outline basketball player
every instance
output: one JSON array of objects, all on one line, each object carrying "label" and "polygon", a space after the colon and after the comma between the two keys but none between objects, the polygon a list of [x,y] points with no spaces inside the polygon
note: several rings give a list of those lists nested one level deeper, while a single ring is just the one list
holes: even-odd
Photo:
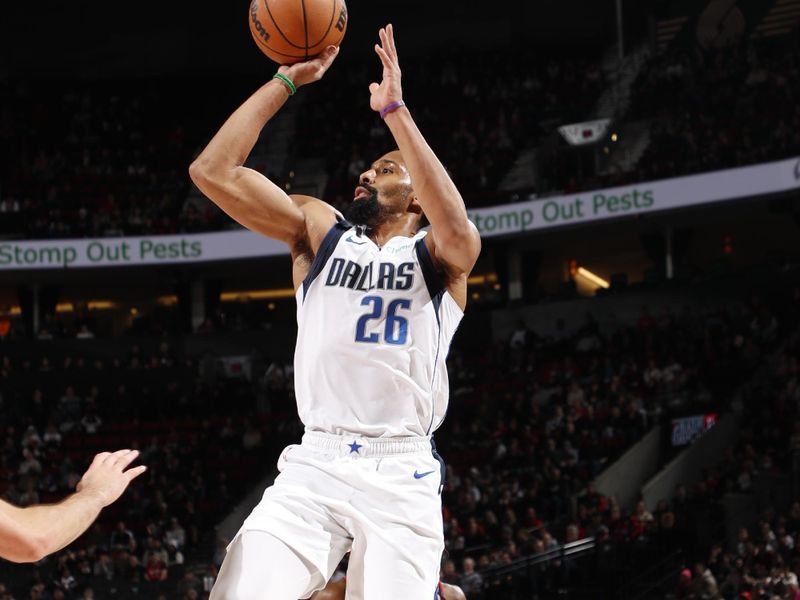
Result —
[{"label": "basketball player", "polygon": [[[335,582],[329,582],[324,589],[314,594],[309,600],[345,600],[346,592],[346,579],[341,579]],[[443,600],[466,600],[464,593],[460,587],[440,582],[437,591],[438,595],[434,595],[434,600],[438,599]]]},{"label": "basketball player", "polygon": [[132,481],[147,469],[144,465],[125,470],[138,456],[140,452],[133,450],[121,450],[113,453],[105,452],[97,455],[77,485],[77,491],[59,504],[19,508],[0,500],[0,557],[15,562],[37,562],[44,557],[65,547],[80,536],[95,520],[102,509],[117,500]]},{"label": "basketball player", "polygon": [[[301,444],[285,448],[278,461],[280,474],[244,523],[231,545],[211,595],[212,600],[297,600],[323,588],[344,554],[350,550],[347,599],[430,600],[437,589],[443,542],[440,495],[444,469],[430,437],[444,418],[448,397],[445,357],[466,304],[467,278],[480,252],[480,235],[469,221],[461,196],[403,105],[400,70],[391,24],[380,31],[375,50],[383,65],[383,82],[369,84],[371,108],[382,116],[399,149],[377,159],[360,177],[345,219],[317,198],[290,195],[258,173],[243,166],[261,130],[298,87],[321,79],[339,52],[331,46],[313,60],[279,68],[278,74],[234,112],[189,169],[193,180],[203,192],[243,226],[290,245],[297,305],[298,333],[295,355],[295,388],[299,415],[306,428]],[[431,224],[430,233],[418,232],[423,211]]]}]

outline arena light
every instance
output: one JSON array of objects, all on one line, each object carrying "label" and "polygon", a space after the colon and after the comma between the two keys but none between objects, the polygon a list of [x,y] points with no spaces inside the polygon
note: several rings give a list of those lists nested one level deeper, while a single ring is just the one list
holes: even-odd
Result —
[{"label": "arena light", "polygon": [[[107,310],[115,308],[115,303],[107,300],[92,300],[87,302],[86,306],[88,310]],[[64,302],[60,303],[57,303],[55,309],[56,313],[71,313],[75,311],[75,305],[71,302]]]},{"label": "arena light", "polygon": [[588,270],[583,267],[578,267],[577,274],[601,288],[608,289],[610,286],[609,282],[600,277],[594,273]]},{"label": "arena light", "polygon": [[279,288],[281,289],[238,291],[224,292],[219,295],[222,302],[231,302],[247,300],[277,299],[286,298],[293,298],[296,292],[291,288]]},{"label": "arena light", "polygon": [[87,303],[87,308],[90,310],[107,310],[115,308],[115,303],[110,301],[96,300],[92,300]]},{"label": "arena light", "polygon": [[467,281],[468,285],[481,285],[489,283],[496,283],[498,280],[496,273],[489,273],[487,274],[470,276]]}]

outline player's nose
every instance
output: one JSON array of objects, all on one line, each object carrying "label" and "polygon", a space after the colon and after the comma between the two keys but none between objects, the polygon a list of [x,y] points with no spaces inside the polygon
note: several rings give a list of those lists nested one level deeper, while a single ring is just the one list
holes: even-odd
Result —
[{"label": "player's nose", "polygon": [[374,183],[376,175],[376,171],[373,169],[369,169],[371,170],[366,171],[361,174],[359,179],[359,183],[364,184],[370,185]]}]

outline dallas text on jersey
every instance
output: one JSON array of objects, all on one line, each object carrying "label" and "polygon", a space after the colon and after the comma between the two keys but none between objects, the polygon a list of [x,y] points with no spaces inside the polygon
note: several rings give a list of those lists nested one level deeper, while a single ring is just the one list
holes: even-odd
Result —
[{"label": "dallas text on jersey", "polygon": [[325,286],[336,286],[363,291],[368,291],[376,289],[389,290],[408,290],[412,288],[414,277],[414,262],[408,262],[397,265],[387,262],[377,263],[377,276],[374,277],[373,263],[362,266],[355,262],[341,258],[333,258],[326,281]]}]

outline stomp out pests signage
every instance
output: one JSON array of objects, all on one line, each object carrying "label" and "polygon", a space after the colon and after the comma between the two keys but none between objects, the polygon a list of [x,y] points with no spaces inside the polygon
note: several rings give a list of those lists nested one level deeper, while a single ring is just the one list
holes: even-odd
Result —
[{"label": "stomp out pests signage", "polygon": [[[800,157],[776,162],[581,193],[471,210],[469,216],[484,238],[525,233],[571,225],[584,225],[607,220],[800,189]],[[244,230],[204,234],[75,240],[19,241],[0,241],[0,270],[64,269],[186,263],[253,258],[288,254],[287,245]]]},{"label": "stomp out pests signage", "polygon": [[567,196],[558,196],[499,206],[470,210],[469,215],[483,237],[512,234],[571,225],[586,224],[614,218],[627,217],[700,205],[716,202],[752,197],[800,189],[800,157],[787,160],[734,169],[725,170],[581,193]]},{"label": "stomp out pests signage", "polygon": [[247,231],[226,232],[191,235],[60,240],[28,241],[0,241],[0,270],[61,269],[188,263],[233,259],[242,259],[287,254],[289,249],[284,244]]}]

